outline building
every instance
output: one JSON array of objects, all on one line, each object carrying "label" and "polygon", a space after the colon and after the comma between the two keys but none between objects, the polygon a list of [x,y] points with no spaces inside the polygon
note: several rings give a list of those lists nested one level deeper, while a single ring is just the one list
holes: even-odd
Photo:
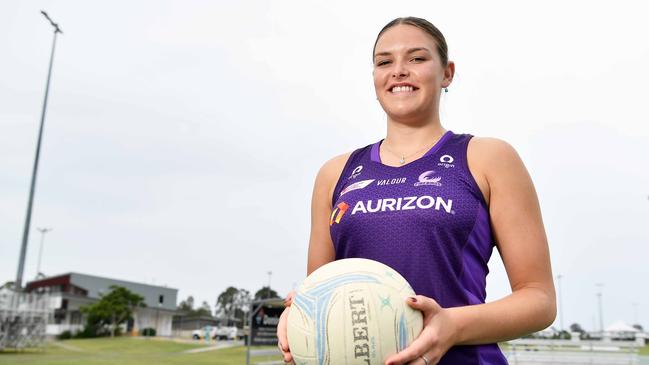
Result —
[{"label": "building", "polygon": [[51,305],[54,309],[54,315],[47,327],[47,335],[57,335],[67,330],[74,333],[81,330],[85,323],[85,316],[80,312],[81,307],[98,302],[103,294],[110,292],[110,287],[114,285],[123,287],[143,297],[146,307],[134,310],[133,320],[127,324],[126,332],[137,332],[145,328],[155,328],[158,336],[172,336],[172,319],[176,311],[177,289],[108,278],[77,273],[68,273],[57,276],[47,277],[26,283],[26,292],[45,291],[49,292]]}]

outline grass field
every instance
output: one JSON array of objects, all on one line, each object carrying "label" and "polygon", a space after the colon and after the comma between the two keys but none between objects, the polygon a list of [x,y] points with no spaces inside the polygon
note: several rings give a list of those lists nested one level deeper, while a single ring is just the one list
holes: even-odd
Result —
[{"label": "grass field", "polygon": [[[184,365],[188,364],[197,365],[238,365],[245,364],[246,350],[245,346],[239,346],[196,353],[185,353],[185,351],[207,347],[203,344],[181,343],[165,340],[121,337],[113,339],[108,338],[59,341],[55,344],[50,344],[43,349],[0,352],[0,364],[7,365],[15,364],[28,365],[123,365]],[[253,357],[251,363],[275,361],[281,361],[281,355]],[[254,349],[272,349],[275,347],[254,347]]]}]

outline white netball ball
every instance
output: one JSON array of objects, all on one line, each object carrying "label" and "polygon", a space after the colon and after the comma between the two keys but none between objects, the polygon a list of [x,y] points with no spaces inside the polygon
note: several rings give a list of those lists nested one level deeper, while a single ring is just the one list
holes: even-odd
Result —
[{"label": "white netball ball", "polygon": [[355,258],[334,261],[319,268],[306,278],[297,290],[290,309],[287,322],[289,347],[296,364],[302,365],[383,364],[387,357],[404,349],[419,335],[423,326],[423,318],[421,312],[410,308],[405,302],[406,298],[415,294],[408,282],[397,272],[388,266],[373,260]]}]

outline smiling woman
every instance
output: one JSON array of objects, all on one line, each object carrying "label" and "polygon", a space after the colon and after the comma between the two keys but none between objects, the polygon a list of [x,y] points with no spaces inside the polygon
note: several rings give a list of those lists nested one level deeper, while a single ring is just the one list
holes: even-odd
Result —
[{"label": "smiling woman", "polygon": [[[373,77],[376,96],[386,114],[387,134],[383,140],[334,158],[324,164],[316,178],[312,201],[311,235],[309,245],[307,275],[326,263],[339,259],[358,257],[379,261],[397,270],[419,295],[410,299],[408,304],[424,313],[424,330],[410,346],[386,360],[386,364],[504,364],[508,363],[495,342],[516,338],[547,327],[555,318],[555,297],[548,246],[537,197],[531,179],[517,153],[511,146],[500,140],[453,133],[442,126],[439,115],[439,96],[452,84],[456,64],[449,60],[446,42],[440,31],[423,18],[397,18],[386,25],[377,36],[373,53]],[[485,303],[488,263],[494,247],[500,251],[512,290],[511,294],[497,301]],[[291,303],[290,295],[278,327],[279,343],[286,362],[292,360],[286,337],[286,319]]]}]

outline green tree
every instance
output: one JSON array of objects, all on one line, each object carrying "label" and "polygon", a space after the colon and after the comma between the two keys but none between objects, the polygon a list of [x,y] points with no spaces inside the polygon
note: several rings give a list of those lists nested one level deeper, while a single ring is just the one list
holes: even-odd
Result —
[{"label": "green tree", "polygon": [[215,306],[216,316],[221,319],[227,322],[233,321],[237,319],[242,323],[243,323],[245,315],[249,309],[250,301],[250,294],[248,290],[244,289],[239,289],[231,286],[226,289],[219,295]]},{"label": "green tree", "polygon": [[116,328],[121,324],[131,318],[134,310],[138,307],[145,307],[144,301],[143,297],[130,291],[123,287],[112,285],[109,293],[102,295],[99,302],[86,306],[80,308],[88,317],[87,325],[97,336],[97,332],[109,324],[111,337],[114,337]]},{"label": "green tree", "polygon": [[577,323],[574,323],[569,326],[569,327],[572,332],[576,332],[583,333],[585,332],[581,325]]},{"label": "green tree", "polygon": [[194,298],[190,295],[186,300],[180,302],[179,306],[178,304],[178,309],[182,311],[184,311],[190,313],[193,311],[194,302]]},{"label": "green tree", "polygon": [[266,299],[270,299],[281,298],[276,291],[267,286],[264,286],[256,292],[254,298],[255,300]]}]

